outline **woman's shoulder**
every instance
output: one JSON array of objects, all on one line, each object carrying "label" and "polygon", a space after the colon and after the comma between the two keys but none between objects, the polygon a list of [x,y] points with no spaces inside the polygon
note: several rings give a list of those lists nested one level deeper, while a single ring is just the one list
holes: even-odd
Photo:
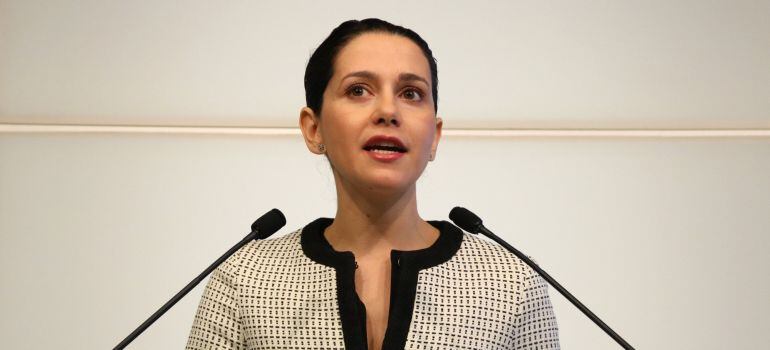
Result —
[{"label": "woman's shoulder", "polygon": [[300,241],[302,229],[298,229],[281,236],[259,240],[255,240],[248,243],[240,250],[241,258],[252,259],[262,258],[269,259],[274,259],[294,255],[301,252],[301,246]]},{"label": "woman's shoulder", "polygon": [[471,270],[515,274],[523,277],[530,275],[533,271],[525,262],[503,247],[496,243],[473,234],[463,232],[460,248],[453,258],[449,262],[459,265]]},{"label": "woman's shoulder", "polygon": [[498,244],[474,234],[463,232],[462,241],[458,255],[462,255],[463,257],[475,259],[480,258],[485,258],[490,259],[496,262],[505,262],[519,260],[516,256]]},{"label": "woman's shoulder", "polygon": [[299,261],[304,263],[302,250],[300,242],[301,234],[301,228],[278,237],[273,237],[261,240],[254,240],[246,244],[223,263],[220,267],[230,274],[235,276],[240,275],[251,275],[259,273],[274,271],[277,268],[295,264]]}]

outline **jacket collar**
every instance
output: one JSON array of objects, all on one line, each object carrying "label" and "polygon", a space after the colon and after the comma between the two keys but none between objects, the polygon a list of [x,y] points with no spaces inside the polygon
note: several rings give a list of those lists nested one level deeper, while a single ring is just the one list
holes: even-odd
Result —
[{"label": "jacket collar", "polygon": [[[427,222],[439,230],[440,234],[437,240],[430,246],[423,249],[408,251],[392,250],[390,256],[400,258],[398,263],[402,267],[407,267],[418,270],[429,268],[447,261],[459,250],[463,235],[461,230],[447,221],[429,221]],[[301,244],[304,254],[314,261],[324,265],[336,268],[343,268],[355,263],[355,257],[351,251],[335,251],[324,235],[324,230],[333,223],[333,218],[318,218],[304,227],[301,236]]]}]

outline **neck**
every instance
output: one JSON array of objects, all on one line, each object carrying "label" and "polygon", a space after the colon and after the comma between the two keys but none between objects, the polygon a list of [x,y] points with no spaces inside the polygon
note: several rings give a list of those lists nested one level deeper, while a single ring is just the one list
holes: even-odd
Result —
[{"label": "neck", "polygon": [[416,199],[416,189],[414,185],[400,193],[391,193],[387,194],[357,191],[339,184],[337,187],[338,207],[334,222],[325,231],[326,238],[336,251],[352,251],[357,257],[376,256],[389,256],[391,250],[415,250],[425,248],[431,245],[438,236],[438,231],[420,217],[417,210]]}]

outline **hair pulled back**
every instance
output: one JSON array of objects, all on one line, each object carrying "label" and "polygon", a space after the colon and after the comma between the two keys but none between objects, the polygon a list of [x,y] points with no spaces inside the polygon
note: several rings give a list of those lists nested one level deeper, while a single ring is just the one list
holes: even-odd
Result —
[{"label": "hair pulled back", "polygon": [[428,44],[415,32],[407,28],[402,27],[377,18],[370,18],[362,20],[351,20],[344,22],[334,29],[330,34],[318,47],[313,53],[310,58],[305,71],[304,82],[306,101],[307,106],[320,116],[323,103],[323,94],[334,72],[333,67],[334,60],[343,47],[353,39],[361,34],[375,32],[382,32],[401,36],[410,39],[421,49],[429,64],[431,76],[432,93],[434,104],[434,111],[437,111],[438,97],[438,86],[437,63]]}]

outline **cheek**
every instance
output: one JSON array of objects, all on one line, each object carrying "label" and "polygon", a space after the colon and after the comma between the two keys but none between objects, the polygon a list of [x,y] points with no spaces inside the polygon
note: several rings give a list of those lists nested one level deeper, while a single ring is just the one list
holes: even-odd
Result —
[{"label": "cheek", "polygon": [[430,122],[426,122],[422,127],[420,132],[421,146],[425,152],[431,152],[433,144],[436,136],[435,125],[433,120]]},{"label": "cheek", "polygon": [[345,116],[340,114],[331,114],[324,122],[323,129],[323,135],[324,141],[329,149],[339,157],[346,157],[349,152],[355,149],[358,142],[357,126],[353,123],[352,123],[350,118],[345,118]]}]

